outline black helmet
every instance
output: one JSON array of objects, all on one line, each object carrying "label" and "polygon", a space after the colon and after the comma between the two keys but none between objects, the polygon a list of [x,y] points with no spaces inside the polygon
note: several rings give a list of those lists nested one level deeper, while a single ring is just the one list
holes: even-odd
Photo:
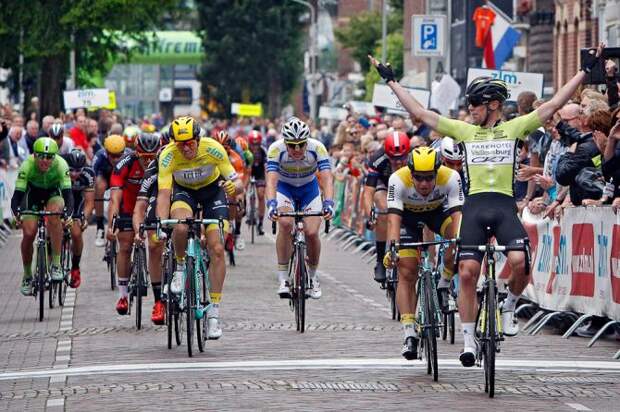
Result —
[{"label": "black helmet", "polygon": [[487,103],[493,100],[497,100],[503,103],[509,96],[508,89],[506,84],[503,80],[495,79],[487,76],[483,76],[475,79],[471,82],[467,88],[465,96],[468,102],[472,101],[478,104],[482,104]]},{"label": "black helmet", "polygon": [[84,153],[81,149],[73,149],[73,150],[64,156],[63,156],[67,163],[70,169],[79,169],[83,168],[86,164],[86,157]]},{"label": "black helmet", "polygon": [[141,132],[138,136],[136,144],[136,150],[138,154],[145,154],[147,153],[152,154],[156,153],[160,146],[160,140],[161,136],[157,133],[149,133]]},{"label": "black helmet", "polygon": [[61,139],[64,135],[64,127],[62,123],[53,123],[48,130],[48,136],[56,140]]}]

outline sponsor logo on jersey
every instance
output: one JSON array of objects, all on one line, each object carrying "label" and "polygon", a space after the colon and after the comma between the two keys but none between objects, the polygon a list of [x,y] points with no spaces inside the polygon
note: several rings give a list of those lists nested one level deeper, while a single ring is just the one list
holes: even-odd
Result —
[{"label": "sponsor logo on jersey", "polygon": [[387,202],[388,201],[394,201],[395,199],[395,187],[394,185],[390,185],[388,188]]},{"label": "sponsor logo on jersey", "polygon": [[218,148],[211,147],[207,147],[206,151],[212,156],[218,159],[218,160],[222,160],[224,158],[222,152],[217,149]]},{"label": "sponsor logo on jersey", "polygon": [[169,165],[173,158],[173,154],[172,152],[168,152],[165,157],[161,160],[163,168],[164,167],[170,166]]},{"label": "sponsor logo on jersey", "polygon": [[484,142],[473,142],[467,143],[467,160],[470,165],[476,165],[480,164],[491,165],[500,165],[504,164],[509,165],[513,163],[514,159],[514,141],[486,141]]}]

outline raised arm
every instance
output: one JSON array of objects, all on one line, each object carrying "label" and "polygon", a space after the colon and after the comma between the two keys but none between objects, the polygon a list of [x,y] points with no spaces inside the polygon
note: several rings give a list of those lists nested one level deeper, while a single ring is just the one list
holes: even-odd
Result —
[{"label": "raised arm", "polygon": [[380,75],[396,95],[403,106],[410,114],[413,117],[419,119],[424,123],[433,129],[436,129],[440,116],[436,113],[425,108],[404,88],[395,80],[393,72],[389,63],[385,65],[381,63],[371,55],[369,55],[370,62],[377,70]]}]

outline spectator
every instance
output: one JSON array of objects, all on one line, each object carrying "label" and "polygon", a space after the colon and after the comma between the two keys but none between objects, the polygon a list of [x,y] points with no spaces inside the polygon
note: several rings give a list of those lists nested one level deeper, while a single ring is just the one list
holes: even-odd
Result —
[{"label": "spectator", "polygon": [[41,129],[39,130],[38,137],[47,137],[49,129],[54,122],[55,122],[55,118],[51,115],[47,115],[42,118],[41,125]]},{"label": "spectator", "polygon": [[418,147],[421,147],[426,146],[426,142],[424,138],[420,136],[416,135],[414,135],[410,140],[410,149],[412,150]]},{"label": "spectator", "polygon": [[27,145],[29,154],[33,152],[33,146],[35,142],[39,136],[39,123],[35,120],[29,120],[26,125],[25,144]]},{"label": "spectator", "polygon": [[77,121],[74,127],[70,129],[70,136],[74,142],[76,147],[79,147],[86,152],[88,151],[90,147],[88,143],[87,135],[87,131],[88,121],[86,117],[82,115],[76,117]]},{"label": "spectator", "polygon": [[23,136],[23,131],[22,127],[18,126],[13,126],[9,131],[9,140],[8,140],[10,148],[9,161],[9,166],[12,168],[17,169],[30,153],[26,144],[24,143],[25,139]]},{"label": "spectator", "polygon": [[111,135],[122,135],[123,131],[123,127],[121,123],[113,123],[109,130],[108,136]]},{"label": "spectator", "polygon": [[93,119],[88,119],[87,124],[87,138],[91,149],[91,153],[95,153],[103,147],[100,143],[99,136],[99,125],[97,121]]},{"label": "spectator", "polygon": [[619,92],[619,88],[620,84],[618,76],[618,69],[616,63],[611,59],[606,62],[605,68],[606,70],[606,83],[607,87],[606,92],[608,103],[611,108],[617,108],[620,100]]},{"label": "spectator", "polygon": [[620,107],[614,110],[611,118],[614,125],[610,131],[604,154],[604,159],[602,169],[604,175],[607,181],[611,182],[613,190],[612,198],[616,203],[616,208],[620,206],[620,201],[615,200],[620,198],[620,114]]}]

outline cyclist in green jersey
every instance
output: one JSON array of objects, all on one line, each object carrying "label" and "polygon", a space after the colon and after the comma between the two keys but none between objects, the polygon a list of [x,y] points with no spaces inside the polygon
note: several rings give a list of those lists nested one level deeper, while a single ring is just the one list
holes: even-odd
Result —
[{"label": "cyclist in green jersey", "polygon": [[[20,167],[11,204],[11,209],[23,231],[23,238],[21,244],[21,249],[24,271],[21,288],[21,293],[26,296],[32,294],[32,270],[33,244],[37,231],[37,221],[35,216],[28,216],[20,217],[19,210],[45,210],[58,213],[63,212],[68,216],[66,223],[70,223],[73,206],[72,184],[67,163],[58,153],[57,143],[52,139],[47,137],[43,137],[36,140],[33,146],[34,154],[28,157]],[[62,236],[62,224],[60,216],[49,216],[47,220],[48,232],[51,240],[52,258],[52,264],[50,270],[51,277],[55,280],[62,280],[64,276],[60,262],[60,255]]]},{"label": "cyclist in green jersey", "polygon": [[[518,217],[513,188],[519,141],[525,140],[529,134],[538,128],[566,103],[599,60],[604,46],[602,43],[596,51],[592,50],[582,61],[581,70],[571,79],[548,101],[529,114],[501,123],[503,103],[509,97],[507,86],[503,81],[489,77],[483,77],[473,80],[467,89],[466,98],[473,124],[447,118],[425,108],[405,89],[396,82],[392,68],[369,56],[371,62],[413,118],[419,119],[431,128],[465,145],[465,167],[469,191],[462,210],[462,218],[459,233],[463,244],[477,245],[486,243],[485,227],[490,227],[499,244],[512,246],[522,241],[527,235]],[[475,320],[477,311],[476,286],[481,266],[482,254],[474,252],[460,252],[459,257],[459,310],[464,336],[464,349],[459,358],[464,367],[474,366],[476,353]],[[514,310],[518,299],[528,283],[529,273],[526,273],[525,253],[511,250],[507,257],[512,272],[508,282],[508,296],[502,306],[502,320],[504,335],[513,336],[518,333],[518,324],[514,317]]]}]

